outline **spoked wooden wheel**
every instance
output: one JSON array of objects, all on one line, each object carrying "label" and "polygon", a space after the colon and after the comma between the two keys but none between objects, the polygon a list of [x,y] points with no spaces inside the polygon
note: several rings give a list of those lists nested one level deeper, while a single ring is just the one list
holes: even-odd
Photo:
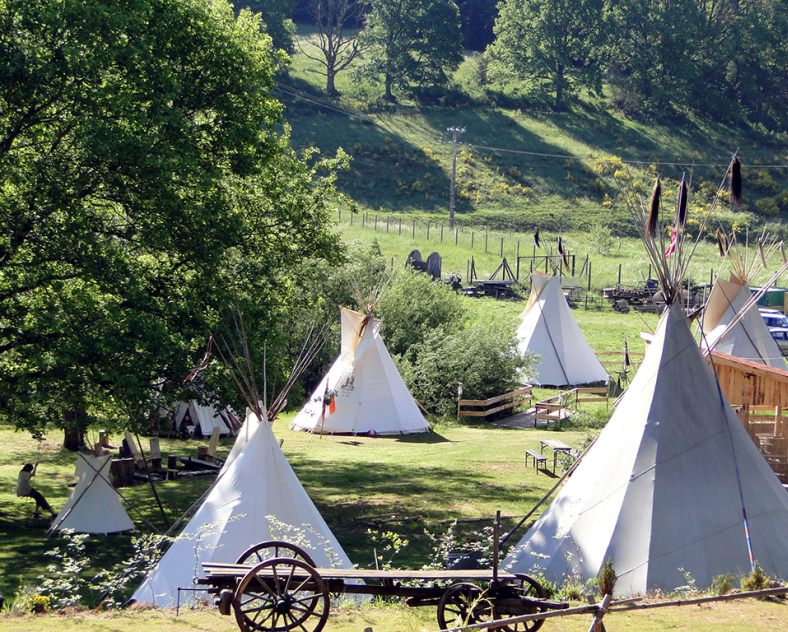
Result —
[{"label": "spoked wooden wheel", "polygon": [[233,607],[238,625],[242,632],[262,631],[269,632],[285,632],[291,630],[302,632],[320,632],[328,619],[330,604],[328,589],[324,581],[312,566],[300,560],[287,558],[276,558],[259,563],[248,572],[237,587],[233,599]]},{"label": "spoked wooden wheel", "polygon": [[489,601],[483,598],[483,591],[479,586],[468,582],[461,582],[450,586],[442,596],[437,608],[437,616],[439,627],[443,630],[455,627],[459,627],[492,620],[492,609]]},{"label": "spoked wooden wheel", "polygon": [[[515,579],[502,588],[496,595],[495,605],[493,609],[493,619],[506,619],[512,617],[545,612],[549,609],[545,606],[538,604],[531,606],[519,606],[511,609],[506,606],[506,598],[529,599],[545,599],[544,589],[538,581],[527,575],[517,574]],[[496,629],[506,632],[535,632],[544,624],[544,618],[535,621],[517,622]]]},{"label": "spoked wooden wheel", "polygon": [[264,561],[275,558],[290,558],[303,561],[313,567],[317,566],[312,558],[301,548],[288,542],[280,541],[266,541],[253,546],[240,555],[235,564],[241,564],[254,566]]}]

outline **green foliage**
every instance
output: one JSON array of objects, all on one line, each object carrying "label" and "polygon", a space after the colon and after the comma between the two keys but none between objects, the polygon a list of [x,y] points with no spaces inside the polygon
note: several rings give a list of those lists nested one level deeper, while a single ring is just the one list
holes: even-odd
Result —
[{"label": "green foliage", "polygon": [[713,578],[711,588],[712,593],[718,596],[722,596],[729,593],[732,589],[733,584],[735,577],[731,572],[723,575],[719,575]]},{"label": "green foliage", "polygon": [[514,390],[521,385],[521,372],[531,369],[531,361],[520,355],[509,324],[493,321],[483,326],[461,330],[455,333],[447,333],[439,328],[426,332],[423,342],[411,345],[407,352],[394,358],[401,375],[414,397],[430,411],[440,415],[455,414],[456,408],[458,381],[463,383],[463,397],[467,399],[484,399]]},{"label": "green foliage", "polygon": [[603,2],[599,0],[581,0],[565,3],[548,0],[505,0],[499,6],[499,13],[494,30],[497,38],[487,50],[490,63],[488,75],[494,80],[505,82],[513,77],[527,81],[531,92],[537,95],[552,93],[556,109],[564,108],[566,96],[574,95],[581,87],[601,93],[603,67],[598,62],[604,38]]},{"label": "green foliage", "polygon": [[597,587],[602,596],[614,594],[613,593],[617,578],[613,564],[611,559],[605,559],[599,573],[597,580]]},{"label": "green foliage", "polygon": [[741,578],[741,589],[748,592],[755,591],[764,590],[769,587],[770,580],[756,560],[754,564],[753,568],[749,574]]},{"label": "green foliage", "polygon": [[365,50],[363,62],[358,71],[359,75],[375,80],[382,79],[385,87],[385,98],[390,101],[394,99],[392,89],[396,86],[406,88],[412,85],[423,86],[444,86],[448,81],[447,71],[456,70],[462,60],[462,41],[459,12],[456,4],[450,0],[375,0],[359,38]]},{"label": "green foliage", "polygon": [[752,186],[757,191],[764,194],[776,194],[779,190],[779,185],[774,180],[769,172],[764,170],[756,170],[750,177],[746,178],[747,185]]},{"label": "green foliage", "polygon": [[273,47],[289,54],[294,53],[294,39],[296,28],[291,18],[293,10],[293,0],[234,0],[233,5],[237,13],[246,8],[261,15],[262,21],[262,27],[265,33],[271,37]]},{"label": "green foliage", "polygon": [[439,329],[443,334],[454,334],[462,328],[467,314],[467,308],[462,298],[445,284],[435,281],[428,275],[409,268],[398,272],[378,304],[376,315],[382,318],[384,323],[382,331],[389,353],[401,355],[406,354],[411,347],[422,343],[434,331]]},{"label": "green foliage", "polygon": [[0,223],[4,226],[0,252],[0,410],[18,425],[34,429],[48,422],[61,423],[64,411],[79,427],[99,418],[118,423],[142,423],[159,398],[176,398],[184,377],[202,354],[209,333],[223,328],[227,307],[237,302],[264,333],[289,302],[297,282],[292,271],[305,258],[339,259],[338,239],[325,229],[335,171],[346,159],[319,159],[315,152],[300,157],[290,147],[287,129],[277,134],[282,106],[270,96],[274,72],[283,57],[271,53],[271,39],[260,32],[260,20],[243,10],[236,19],[229,4],[207,0],[136,0],[122,3],[106,0],[32,0],[18,6],[0,2]]},{"label": "green foliage", "polygon": [[589,245],[597,254],[605,256],[609,255],[612,249],[614,242],[610,229],[606,226],[601,224],[594,224],[589,231]]},{"label": "green foliage", "polygon": [[780,209],[777,201],[773,198],[761,198],[763,199],[756,200],[754,205],[757,213],[767,216],[775,216],[779,215]]}]

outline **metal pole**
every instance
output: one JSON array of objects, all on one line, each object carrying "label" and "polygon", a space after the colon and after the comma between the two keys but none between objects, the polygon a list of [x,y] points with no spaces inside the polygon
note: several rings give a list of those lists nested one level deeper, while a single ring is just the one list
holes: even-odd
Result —
[{"label": "metal pole", "polygon": [[457,135],[465,132],[466,128],[451,127],[446,130],[452,133],[452,168],[450,184],[449,224],[451,230],[454,226],[455,204],[456,163],[457,143]]}]

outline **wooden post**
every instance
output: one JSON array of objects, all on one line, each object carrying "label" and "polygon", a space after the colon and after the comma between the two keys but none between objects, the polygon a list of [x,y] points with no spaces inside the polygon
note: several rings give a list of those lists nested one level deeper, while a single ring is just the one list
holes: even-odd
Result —
[{"label": "wooden post", "polygon": [[[150,474],[150,469],[142,451],[142,445],[138,435],[136,437],[139,446],[139,450],[147,476],[150,485],[155,499],[165,523],[165,524],[168,529],[171,525],[161,502]],[[133,442],[129,441],[129,445],[133,445]]]},{"label": "wooden post", "polygon": [[501,514],[500,510],[497,510],[494,524],[493,559],[493,581],[497,583],[498,577],[498,569],[499,547],[500,521]]},{"label": "wooden post", "polygon": [[621,282],[622,264],[619,264],[618,269],[618,284],[620,287]]},{"label": "wooden post", "polygon": [[125,431],[125,437],[126,441],[133,458],[136,466],[142,468],[143,464],[143,460],[139,452],[135,443],[134,439],[129,431]]},{"label": "wooden post", "polygon": [[350,219],[350,226],[353,226],[353,219],[354,213],[351,212]]},{"label": "wooden post", "polygon": [[401,237],[402,225],[402,220],[403,219],[399,218],[399,234]]},{"label": "wooden post", "polygon": [[386,232],[388,235],[389,231],[390,216],[387,216],[386,223]]},{"label": "wooden post", "polygon": [[150,448],[151,466],[154,471],[157,471],[161,469],[162,460],[158,438],[150,438]]},{"label": "wooden post", "polygon": [[487,227],[485,227],[485,253],[489,252],[488,251],[488,236]]},{"label": "wooden post", "polygon": [[500,256],[503,257],[504,243],[504,239],[505,238],[501,237]]},{"label": "wooden post", "polygon": [[471,248],[473,251],[474,245],[474,231],[472,231],[471,236]]},{"label": "wooden post", "polygon": [[652,268],[652,264],[650,262],[649,264],[649,268],[647,280],[650,279],[651,279]]},{"label": "wooden post", "polygon": [[341,209],[342,208],[338,209],[338,221],[341,222]]},{"label": "wooden post", "polygon": [[459,245],[458,244],[459,226],[457,226],[455,230],[455,246]]},{"label": "wooden post", "polygon": [[376,231],[377,229],[378,217],[376,213],[375,215],[374,226],[374,230]]},{"label": "wooden post", "polygon": [[365,227],[366,213],[362,213],[362,228]]},{"label": "wooden post", "polygon": [[591,262],[589,259],[588,264],[588,280],[587,291],[591,291]]},{"label": "wooden post", "polygon": [[427,223],[427,231],[426,233],[427,237],[427,241],[429,241],[430,231],[430,227],[431,223],[429,220]]},{"label": "wooden post", "polygon": [[414,218],[413,222],[412,233],[412,238],[415,239],[415,233],[416,221]]},{"label": "wooden post", "polygon": [[612,594],[605,594],[600,605],[599,603],[598,609],[590,628],[589,627],[589,632],[602,632],[603,629],[602,620],[604,616],[612,598]]},{"label": "wooden post", "polygon": [[206,455],[205,460],[209,462],[213,462],[218,446],[220,431],[219,426],[213,428],[209,444],[208,450]]}]

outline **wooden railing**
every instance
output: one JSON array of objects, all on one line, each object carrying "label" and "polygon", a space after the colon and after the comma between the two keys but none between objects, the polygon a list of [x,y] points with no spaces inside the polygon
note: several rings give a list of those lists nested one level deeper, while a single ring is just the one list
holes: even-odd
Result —
[{"label": "wooden railing", "polygon": [[[458,400],[458,417],[465,416],[473,416],[484,417],[505,410],[513,408],[518,405],[531,402],[532,398],[531,391],[533,386],[527,386],[520,389],[498,396],[485,400]],[[503,401],[507,402],[489,409],[488,407]],[[483,408],[483,410],[463,410],[468,407],[475,408]]]},{"label": "wooden railing", "polygon": [[535,422],[544,421],[548,423],[558,423],[569,415],[569,409],[576,409],[579,403],[608,403],[608,387],[604,387],[580,387],[560,392],[554,396],[535,404]]}]

